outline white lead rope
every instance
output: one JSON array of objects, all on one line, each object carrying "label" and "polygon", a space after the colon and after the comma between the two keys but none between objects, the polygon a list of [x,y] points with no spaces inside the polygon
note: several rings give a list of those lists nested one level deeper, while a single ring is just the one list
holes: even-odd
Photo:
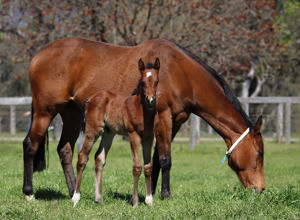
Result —
[{"label": "white lead rope", "polygon": [[230,148],[231,149],[227,150],[225,155],[222,161],[223,164],[224,162],[227,156],[228,157],[234,149],[242,140],[249,132],[250,130],[248,127],[245,132],[238,138]]}]

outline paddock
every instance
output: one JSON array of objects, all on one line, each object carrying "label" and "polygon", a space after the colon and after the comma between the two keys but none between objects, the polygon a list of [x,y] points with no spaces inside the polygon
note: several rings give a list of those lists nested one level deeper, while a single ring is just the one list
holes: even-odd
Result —
[{"label": "paddock", "polygon": [[[23,156],[19,141],[1,141],[0,143],[0,165],[1,169],[0,176],[0,219],[77,219],[81,218],[88,219],[192,219],[200,218],[207,219],[226,219],[230,218],[241,219],[266,218],[275,219],[300,219],[300,169],[299,165],[300,151],[297,142],[279,144],[275,141],[265,141],[265,167],[266,189],[262,194],[254,193],[251,189],[245,190],[232,170],[226,165],[221,163],[227,145],[222,141],[203,141],[197,145],[194,151],[189,151],[189,143],[185,141],[175,141],[172,145],[172,167],[171,176],[172,198],[161,200],[159,188],[154,197],[154,206],[150,207],[144,204],[145,178],[141,176],[139,186],[140,205],[134,210],[130,204],[132,189],[132,161],[129,143],[125,141],[114,141],[105,168],[103,181],[104,193],[104,201],[102,205],[94,203],[94,163],[88,163],[82,183],[82,189],[84,193],[79,204],[74,209],[70,198],[56,150],[57,141],[50,141],[49,152],[50,166],[46,171],[34,173],[35,194],[36,200],[28,203],[22,194]],[[76,167],[76,157],[74,157],[73,166]]]}]

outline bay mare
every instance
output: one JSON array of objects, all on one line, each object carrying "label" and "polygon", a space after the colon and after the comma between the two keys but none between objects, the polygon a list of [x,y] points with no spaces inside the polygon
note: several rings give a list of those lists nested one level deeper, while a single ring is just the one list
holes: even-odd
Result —
[{"label": "bay mare", "polygon": [[86,99],[98,91],[113,89],[125,95],[130,95],[138,82],[140,74],[136,67],[136,60],[142,58],[145,63],[150,62],[158,56],[162,64],[160,68],[160,82],[157,89],[157,97],[156,110],[159,116],[159,123],[155,130],[156,144],[153,157],[152,184],[152,193],[155,192],[158,177],[161,169],[162,174],[161,197],[168,197],[170,193],[171,144],[182,123],[186,121],[191,113],[198,115],[208,122],[223,138],[228,150],[249,127],[249,133],[245,136],[228,157],[228,164],[237,175],[244,187],[253,187],[260,191],[265,188],[263,161],[264,146],[260,132],[262,121],[260,117],[254,125],[242,109],[239,102],[223,79],[215,71],[196,56],[172,42],[167,40],[157,39],[148,41],[137,46],[131,47],[116,46],[80,38],[65,38],[50,43],[32,59],[29,69],[29,76],[31,85],[33,114],[31,127],[23,142],[24,164],[24,178],[23,191],[28,200],[34,198],[32,181],[33,171],[43,170],[45,166],[44,152],[47,129],[54,116],[59,113],[63,121],[63,131],[57,149],[65,176],[70,195],[73,195],[75,187],[75,177],[72,165],[74,145],[79,133],[82,117],[81,109]]}]

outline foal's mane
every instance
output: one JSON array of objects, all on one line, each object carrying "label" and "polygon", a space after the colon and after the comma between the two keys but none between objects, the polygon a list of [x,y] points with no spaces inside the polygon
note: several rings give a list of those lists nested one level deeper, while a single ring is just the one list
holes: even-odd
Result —
[{"label": "foal's mane", "polygon": [[141,94],[141,92],[143,85],[142,80],[140,79],[137,85],[137,86],[133,91],[131,95],[137,95],[137,96]]},{"label": "foal's mane", "polygon": [[226,97],[227,99],[235,108],[241,115],[250,129],[254,127],[254,125],[253,123],[243,109],[239,101],[232,91],[229,86],[221,75],[218,74],[213,68],[208,65],[201,59],[197,56],[191,52],[179,45],[174,42],[170,41],[173,43],[185,53],[196,61],[212,74],[214,77],[219,83],[223,89]]}]

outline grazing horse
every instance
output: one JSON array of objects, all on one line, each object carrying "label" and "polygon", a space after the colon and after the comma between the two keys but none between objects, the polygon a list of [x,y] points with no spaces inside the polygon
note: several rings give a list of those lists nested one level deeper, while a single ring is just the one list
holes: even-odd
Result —
[{"label": "grazing horse", "polygon": [[32,60],[29,69],[29,73],[32,95],[32,120],[31,127],[23,142],[24,176],[23,191],[27,199],[34,198],[32,181],[33,171],[44,169],[45,138],[49,124],[55,115],[59,113],[63,121],[63,131],[57,149],[65,176],[70,195],[73,196],[76,181],[72,164],[74,145],[80,131],[82,116],[82,107],[86,99],[101,90],[113,89],[125,95],[130,95],[140,79],[140,74],[138,70],[134,71],[137,59],[142,58],[144,62],[148,63],[155,57],[159,57],[162,64],[160,68],[160,82],[157,89],[157,98],[156,111],[158,112],[159,122],[155,129],[156,144],[152,164],[152,193],[155,192],[158,177],[161,169],[162,173],[162,182],[161,193],[162,197],[168,197],[170,192],[171,146],[171,142],[178,131],[182,123],[186,121],[191,113],[198,115],[208,122],[223,138],[228,150],[249,127],[249,131],[228,156],[228,165],[234,170],[244,187],[254,187],[259,191],[265,188],[263,161],[264,147],[260,131],[262,124],[260,117],[254,125],[243,110],[238,100],[222,77],[213,69],[196,56],[178,45],[168,40],[154,39],[133,47],[122,47],[80,38],[67,38],[54,41],[41,50]]},{"label": "grazing horse", "polygon": [[151,159],[151,152],[154,136],[155,118],[156,112],[155,108],[156,102],[156,92],[159,79],[158,73],[160,67],[160,63],[157,57],[154,64],[148,64],[146,69],[141,58],[137,64],[141,73],[141,78],[137,88],[133,96],[127,97],[112,90],[104,91],[100,91],[87,100],[85,115],[85,139],[84,144],[78,156],[77,169],[77,176],[75,192],[72,199],[74,207],[80,198],[80,189],[82,174],[88,160],[88,156],[91,150],[93,145],[99,136],[103,133],[102,137],[103,141],[96,152],[95,157],[95,202],[103,202],[102,187],[102,173],[108,152],[111,146],[111,142],[112,138],[115,134],[128,135],[131,147],[133,159],[133,165],[134,187],[132,199],[132,203],[135,208],[138,204],[138,183],[142,168],[140,153],[140,146],[142,142],[144,165],[144,172],[146,184],[146,196],[145,203],[149,205],[153,205],[153,200],[151,190],[151,174],[152,170]]}]

